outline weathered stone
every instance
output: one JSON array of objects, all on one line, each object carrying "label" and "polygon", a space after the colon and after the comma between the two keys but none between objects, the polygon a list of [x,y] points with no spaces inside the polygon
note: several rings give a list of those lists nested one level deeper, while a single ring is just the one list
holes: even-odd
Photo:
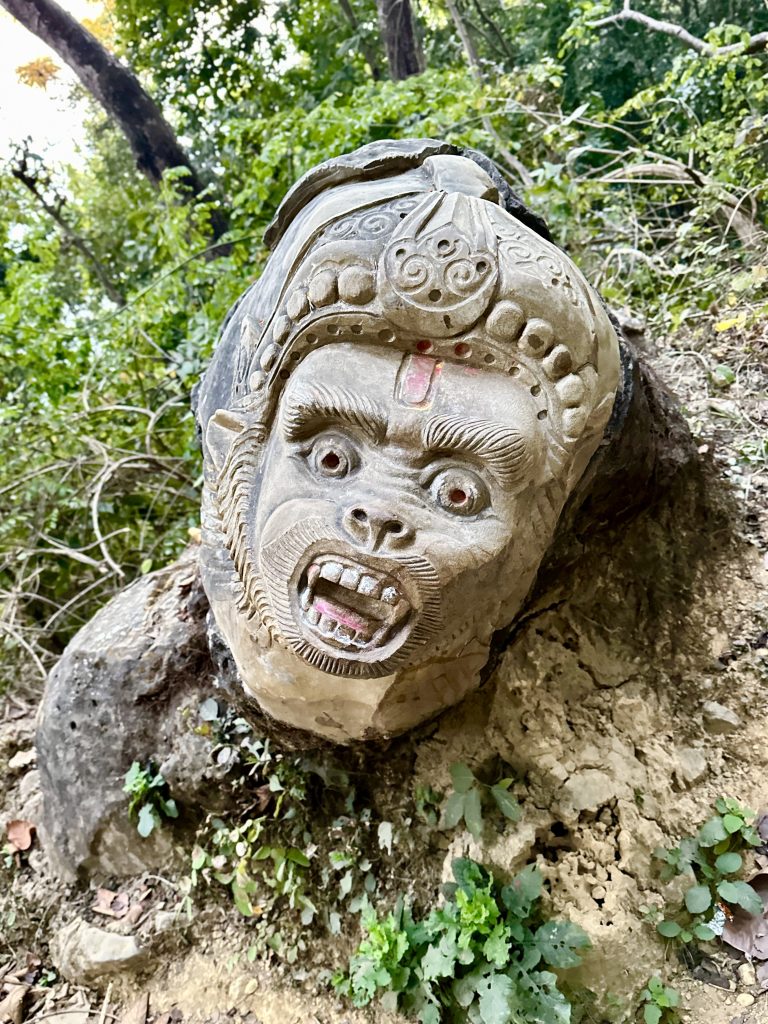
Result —
[{"label": "weathered stone", "polygon": [[123,779],[133,761],[151,762],[162,772],[181,808],[215,807],[217,794],[207,741],[193,731],[197,715],[184,717],[183,708],[195,709],[210,690],[213,673],[206,638],[207,603],[198,583],[195,549],[168,569],[143,577],[112,599],[73,640],[49,679],[40,712],[37,745],[43,800],[41,837],[55,870],[68,878],[79,874],[128,875],[165,864],[172,853],[171,828],[156,829],[148,839],[142,839],[129,819]]},{"label": "weathered stone", "polygon": [[[204,456],[202,579],[219,629],[228,644],[246,691],[273,718],[342,743],[398,734],[457,702],[479,684],[494,632],[510,625],[523,607],[564,507],[601,443],[625,379],[618,336],[599,298],[571,262],[500,184],[488,160],[424,141],[390,145],[392,157],[402,149],[402,172],[396,173],[379,144],[313,170],[288,196],[272,233],[273,252],[261,278],[236,305],[200,390],[198,408]],[[255,351],[242,352],[241,321],[266,325]],[[277,353],[270,323],[292,321]],[[254,391],[249,384],[254,363],[267,373]]]},{"label": "weathered stone", "polygon": [[741,720],[737,714],[726,706],[714,701],[706,701],[702,707],[703,717],[705,728],[712,734],[728,734],[741,728]]},{"label": "weathered stone", "polygon": [[677,761],[676,774],[680,782],[684,785],[690,786],[696,784],[706,776],[708,769],[707,759],[703,752],[696,748],[689,747],[680,749],[677,753]]},{"label": "weathered stone", "polygon": [[59,932],[53,941],[51,954],[53,963],[63,977],[74,984],[83,985],[91,984],[106,976],[138,968],[147,960],[147,952],[139,943],[134,935],[122,935],[92,925],[79,918],[77,918]]}]

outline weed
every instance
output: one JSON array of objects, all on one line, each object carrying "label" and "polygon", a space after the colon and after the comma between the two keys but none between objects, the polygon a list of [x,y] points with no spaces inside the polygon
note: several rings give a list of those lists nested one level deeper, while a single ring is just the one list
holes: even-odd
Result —
[{"label": "weed", "polygon": [[676,1009],[679,1004],[679,993],[673,988],[664,985],[658,976],[653,976],[649,980],[641,995],[644,1024],[675,1024],[679,1019]]},{"label": "weed", "polygon": [[169,795],[166,781],[162,775],[154,770],[150,763],[144,769],[139,762],[134,761],[124,779],[123,792],[129,796],[128,815],[136,819],[138,834],[146,839],[155,828],[162,825],[163,818],[174,819],[178,817],[178,809],[176,803]]},{"label": "weed", "polygon": [[453,763],[450,768],[454,791],[447,800],[443,815],[443,828],[454,828],[463,819],[467,828],[476,840],[482,837],[483,827],[484,805],[492,804],[509,820],[518,821],[521,813],[519,805],[508,791],[514,779],[504,778],[491,785],[487,785],[479,780],[467,765],[460,763]]},{"label": "weed", "polygon": [[761,840],[754,826],[755,812],[741,806],[732,798],[722,797],[715,802],[716,814],[706,821],[695,836],[683,839],[677,847],[670,849],[658,848],[653,855],[663,862],[662,878],[667,879],[690,872],[695,882],[684,893],[684,905],[670,917],[665,917],[655,925],[662,936],[688,943],[695,938],[704,941],[712,940],[718,932],[715,916],[719,904],[741,907],[751,914],[763,913],[761,898],[747,882],[734,878],[742,871],[744,864],[743,852],[760,845]]},{"label": "weed", "polygon": [[382,918],[368,910],[362,919],[367,935],[351,959],[348,973],[334,977],[334,987],[358,1006],[368,1005],[377,995],[385,1008],[417,1015],[421,1024],[468,1020],[476,1024],[565,1024],[570,1018],[570,1004],[558,987],[556,976],[545,967],[566,968],[580,963],[579,951],[590,945],[585,932],[568,921],[542,921],[537,905],[542,889],[542,877],[534,865],[526,867],[509,885],[501,887],[487,870],[468,858],[453,861],[454,884],[444,887],[445,903],[417,922],[401,898],[395,910]]}]

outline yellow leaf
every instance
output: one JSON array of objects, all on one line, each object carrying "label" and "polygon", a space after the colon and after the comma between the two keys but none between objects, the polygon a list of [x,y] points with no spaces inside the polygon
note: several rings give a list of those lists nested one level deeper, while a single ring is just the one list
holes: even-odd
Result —
[{"label": "yellow leaf", "polygon": [[735,327],[741,328],[745,325],[747,318],[746,312],[742,312],[735,317],[719,321],[714,326],[715,331],[722,332],[729,330]]},{"label": "yellow leaf", "polygon": [[31,61],[25,65],[18,66],[15,70],[20,83],[33,87],[38,87],[46,89],[49,82],[56,79],[61,68],[49,57],[45,56]]}]

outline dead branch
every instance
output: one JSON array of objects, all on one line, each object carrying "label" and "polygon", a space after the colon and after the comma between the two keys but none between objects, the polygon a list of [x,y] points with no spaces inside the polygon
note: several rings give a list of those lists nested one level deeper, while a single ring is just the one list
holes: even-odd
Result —
[{"label": "dead branch", "polygon": [[589,23],[589,27],[595,29],[625,22],[633,22],[641,25],[647,29],[667,35],[676,39],[684,45],[705,57],[716,57],[732,55],[746,55],[760,52],[768,47],[768,32],[755,33],[747,41],[717,47],[694,35],[682,26],[671,22],[654,18],[633,9],[630,5],[630,0],[624,0],[624,6],[620,12]]}]

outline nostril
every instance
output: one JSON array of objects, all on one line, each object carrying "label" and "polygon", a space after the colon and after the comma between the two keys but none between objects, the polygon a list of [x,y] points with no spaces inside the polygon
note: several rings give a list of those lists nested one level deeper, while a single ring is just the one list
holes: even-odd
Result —
[{"label": "nostril", "polygon": [[366,523],[368,519],[367,513],[363,509],[357,508],[352,511],[351,515],[357,522],[362,523]]},{"label": "nostril", "polygon": [[385,525],[385,529],[390,533],[394,535],[399,535],[404,531],[404,527],[402,523],[398,521],[390,521]]}]

